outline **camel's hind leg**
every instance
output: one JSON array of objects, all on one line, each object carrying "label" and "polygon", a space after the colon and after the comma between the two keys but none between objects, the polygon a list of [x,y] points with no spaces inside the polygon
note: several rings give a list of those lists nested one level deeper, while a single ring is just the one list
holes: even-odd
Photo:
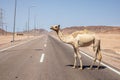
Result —
[{"label": "camel's hind leg", "polygon": [[90,69],[92,69],[94,64],[95,64],[95,63],[97,59],[97,57],[96,57],[90,67]]},{"label": "camel's hind leg", "polygon": [[93,47],[94,51],[96,46],[96,49],[97,47],[95,54],[95,58],[93,63],[90,67],[91,70],[97,59],[99,60],[99,61],[97,69],[99,69],[100,64],[102,57],[100,45],[100,40],[98,40],[96,44],[94,42]]},{"label": "camel's hind leg", "polygon": [[101,51],[99,51],[98,55],[98,59],[99,61],[97,69],[99,69],[102,58]]},{"label": "camel's hind leg", "polygon": [[97,69],[99,69],[101,61],[101,59],[98,64]]},{"label": "camel's hind leg", "polygon": [[97,59],[99,61],[98,64],[97,69],[99,69],[102,58],[101,51],[99,51],[95,57],[94,61],[90,67],[91,70]]}]

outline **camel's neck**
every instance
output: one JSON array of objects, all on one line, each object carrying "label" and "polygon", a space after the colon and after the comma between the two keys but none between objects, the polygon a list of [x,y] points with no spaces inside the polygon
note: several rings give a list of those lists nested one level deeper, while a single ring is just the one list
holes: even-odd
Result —
[{"label": "camel's neck", "polygon": [[68,43],[69,45],[69,43],[66,39],[62,32],[60,30],[57,32],[59,38],[61,38],[59,39],[65,43]]}]

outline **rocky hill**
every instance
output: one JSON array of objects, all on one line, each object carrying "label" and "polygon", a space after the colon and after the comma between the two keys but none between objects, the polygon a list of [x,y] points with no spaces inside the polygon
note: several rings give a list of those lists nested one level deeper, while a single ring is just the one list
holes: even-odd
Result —
[{"label": "rocky hill", "polygon": [[13,34],[11,32],[7,32],[4,30],[0,29],[0,35],[8,35]]},{"label": "rocky hill", "polygon": [[71,26],[73,27],[68,27],[61,30],[65,33],[68,33],[69,34],[75,31],[77,31],[86,29],[96,33],[107,33],[116,34],[120,34],[120,25],[119,27],[111,26]]},{"label": "rocky hill", "polygon": [[[29,31],[29,35],[37,35],[46,33],[49,32],[43,29],[33,29]],[[7,32],[4,30],[0,29],[0,35],[12,35],[12,32]],[[15,32],[16,34],[20,34],[27,35],[28,33],[28,31],[23,31],[21,32]]]},{"label": "rocky hill", "polygon": [[[43,34],[49,32],[43,29],[33,29],[29,31],[29,34],[32,35],[38,35]],[[26,31],[22,32],[25,34],[28,34],[28,32]]]}]

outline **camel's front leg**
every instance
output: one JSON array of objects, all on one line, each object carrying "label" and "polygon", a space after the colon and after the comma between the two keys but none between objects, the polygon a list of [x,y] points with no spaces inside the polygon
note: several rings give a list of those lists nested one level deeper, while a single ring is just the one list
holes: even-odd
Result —
[{"label": "camel's front leg", "polygon": [[82,58],[80,54],[78,52],[78,56],[80,63],[80,68],[78,68],[82,70],[83,69]]},{"label": "camel's front leg", "polygon": [[77,56],[75,52],[74,54],[74,64],[72,68],[76,68]]},{"label": "camel's front leg", "polygon": [[80,68],[78,69],[82,70],[83,68],[82,57],[80,53],[78,47],[77,49],[77,53],[79,60],[80,64]]},{"label": "camel's front leg", "polygon": [[99,69],[102,58],[102,55],[100,50],[99,52],[98,55],[99,53],[98,58],[99,61],[97,69]]}]

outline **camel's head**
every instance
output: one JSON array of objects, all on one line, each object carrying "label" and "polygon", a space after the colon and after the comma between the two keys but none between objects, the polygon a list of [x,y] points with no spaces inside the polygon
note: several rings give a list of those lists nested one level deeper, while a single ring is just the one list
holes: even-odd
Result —
[{"label": "camel's head", "polygon": [[53,25],[55,26],[51,26],[50,30],[51,29],[55,31],[58,32],[60,28],[60,25]]}]

